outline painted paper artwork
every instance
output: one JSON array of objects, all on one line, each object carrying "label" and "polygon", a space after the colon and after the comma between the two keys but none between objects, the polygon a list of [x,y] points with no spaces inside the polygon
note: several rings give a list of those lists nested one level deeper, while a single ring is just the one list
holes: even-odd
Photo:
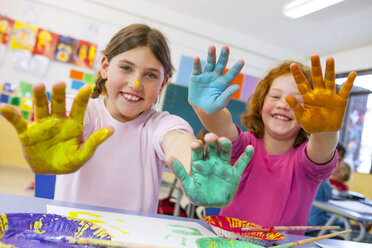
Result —
[{"label": "painted paper artwork", "polygon": [[9,41],[11,36],[14,23],[14,20],[10,18],[0,15],[0,44],[2,44],[7,45]]},{"label": "painted paper artwork", "polygon": [[68,63],[72,62],[73,54],[76,47],[77,40],[74,39],[66,36],[59,36],[58,43],[57,41],[56,51],[54,57],[55,60],[58,61]]},{"label": "painted paper artwork", "polygon": [[204,237],[216,237],[216,235],[200,224],[184,218],[184,220],[152,217],[100,211],[64,207],[51,205],[47,205],[47,212],[86,220],[92,222],[108,231],[114,241],[118,241],[150,245],[167,246],[183,248],[197,248],[196,239]]},{"label": "painted paper artwork", "polygon": [[53,59],[58,40],[59,35],[58,35],[54,33],[43,29],[39,29],[37,36],[33,53],[37,55],[41,55],[46,57],[50,59]]},{"label": "painted paper artwork", "polygon": [[13,34],[11,40],[11,49],[14,49],[25,50],[31,53],[33,50],[34,45],[38,28],[35,26],[16,21],[14,25],[14,29]]},{"label": "painted paper artwork", "polygon": [[81,67],[93,68],[95,57],[96,55],[97,45],[91,43],[86,41],[78,40],[76,48],[73,57],[73,64],[74,64]]},{"label": "painted paper artwork", "polygon": [[[32,240],[32,235],[42,234],[54,237],[63,236],[70,236],[78,238],[82,237],[109,240],[112,238],[107,231],[97,225],[93,224],[89,222],[73,218],[52,214],[9,213],[11,214],[0,214],[0,245],[12,245],[12,247],[26,247],[31,248],[50,247],[50,243],[33,239]],[[93,247],[91,246],[79,246],[60,243],[57,247]]]},{"label": "painted paper artwork", "polygon": [[256,227],[260,225],[249,222],[245,220],[223,216],[219,216],[215,215],[216,216],[207,216],[202,219],[207,223],[210,224],[214,232],[219,236],[223,238],[234,239],[245,241],[264,246],[268,246],[277,241],[285,239],[285,236],[277,232],[272,231],[270,232],[252,232],[238,231],[236,230],[245,227]]}]

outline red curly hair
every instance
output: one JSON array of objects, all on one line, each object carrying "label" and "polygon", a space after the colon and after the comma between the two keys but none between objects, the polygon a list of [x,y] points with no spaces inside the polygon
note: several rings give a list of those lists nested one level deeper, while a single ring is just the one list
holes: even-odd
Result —
[{"label": "red curly hair", "polygon": [[[247,113],[241,115],[241,121],[242,125],[246,127],[252,134],[259,138],[263,137],[264,133],[264,125],[261,114],[265,98],[273,82],[277,77],[289,74],[291,74],[290,67],[291,63],[295,63],[299,66],[312,88],[311,73],[310,68],[296,61],[291,61],[287,60],[289,61],[285,61],[276,67],[270,70],[264,78],[256,85],[254,93],[250,96],[246,104]],[[301,128],[295,140],[294,146],[296,147],[300,145],[304,142],[308,140],[309,135]]]}]

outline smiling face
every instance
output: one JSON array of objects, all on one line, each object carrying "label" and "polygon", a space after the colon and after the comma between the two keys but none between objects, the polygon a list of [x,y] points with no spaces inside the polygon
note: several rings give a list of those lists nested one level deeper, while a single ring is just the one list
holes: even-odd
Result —
[{"label": "smiling face", "polygon": [[143,46],[122,53],[114,57],[110,61],[105,57],[103,58],[100,71],[103,79],[107,79],[107,96],[105,100],[106,107],[112,116],[117,120],[123,122],[129,121],[138,117],[142,112],[151,107],[154,102],[169,78],[164,76],[164,69],[162,64],[156,58],[148,46]]},{"label": "smiling face", "polygon": [[302,98],[300,93],[297,88],[296,84],[291,74],[285,74],[274,79],[268,92],[265,98],[261,113],[265,129],[264,136],[269,136],[274,139],[282,141],[289,140],[295,140],[300,130],[300,126],[296,120],[294,113],[291,109],[287,102],[285,101],[285,97],[289,95],[296,97],[299,102],[302,103]]}]

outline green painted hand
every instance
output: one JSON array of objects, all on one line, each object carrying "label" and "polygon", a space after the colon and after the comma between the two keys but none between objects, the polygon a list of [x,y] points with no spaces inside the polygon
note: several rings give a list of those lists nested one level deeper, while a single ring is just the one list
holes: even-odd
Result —
[{"label": "green painted hand", "polygon": [[35,85],[33,89],[35,109],[35,122],[29,123],[13,108],[9,106],[2,107],[0,110],[1,114],[16,128],[23,148],[24,156],[35,173],[42,174],[60,174],[76,172],[92,155],[97,147],[113,133],[112,128],[104,128],[93,133],[84,143],[82,138],[83,130],[83,124],[86,107],[91,93],[91,87],[83,87],[74,100],[71,111],[69,116],[66,116],[65,105],[65,84],[59,83],[53,87],[51,102],[51,110],[49,114],[49,109],[47,97],[45,93],[45,86],[41,84]]},{"label": "green painted hand", "polygon": [[291,65],[291,71],[303,100],[303,104],[300,104],[296,98],[292,96],[287,96],[286,100],[294,112],[297,120],[307,133],[311,133],[331,131],[336,131],[340,129],[342,124],[345,111],[348,100],[349,94],[353,86],[353,83],[356,77],[356,73],[351,71],[346,82],[337,94],[335,90],[335,76],[334,61],[332,58],[328,58],[326,62],[326,67],[324,79],[323,78],[320,61],[318,55],[311,56],[313,89],[312,88],[299,68],[296,64]]},{"label": "green painted hand", "polygon": [[[242,174],[253,155],[253,146],[248,146],[243,154],[233,167],[229,163],[231,155],[232,143],[225,138],[221,138],[218,143],[216,140],[206,143],[206,153],[204,156],[204,147],[200,146],[196,148],[193,148],[192,154],[191,175],[188,174],[180,162],[174,159],[172,163],[172,168],[177,177],[181,180],[181,185],[185,193],[194,204],[203,206],[216,207],[224,207],[232,200],[237,190]],[[219,143],[220,149],[218,149],[218,144]]]}]

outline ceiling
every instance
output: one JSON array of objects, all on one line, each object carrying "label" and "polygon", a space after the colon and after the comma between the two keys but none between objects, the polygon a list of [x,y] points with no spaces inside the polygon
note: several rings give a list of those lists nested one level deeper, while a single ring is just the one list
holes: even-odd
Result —
[{"label": "ceiling", "polygon": [[282,9],[287,0],[189,0],[185,1],[173,0],[137,0],[137,2],[147,3],[149,5],[155,4],[159,7],[179,13],[182,16],[188,16],[221,28],[247,35],[258,40],[269,43],[282,48],[307,57],[315,53],[322,55],[330,54],[367,45],[372,44],[372,0],[347,0],[330,7],[297,19],[291,19],[282,15]]}]

